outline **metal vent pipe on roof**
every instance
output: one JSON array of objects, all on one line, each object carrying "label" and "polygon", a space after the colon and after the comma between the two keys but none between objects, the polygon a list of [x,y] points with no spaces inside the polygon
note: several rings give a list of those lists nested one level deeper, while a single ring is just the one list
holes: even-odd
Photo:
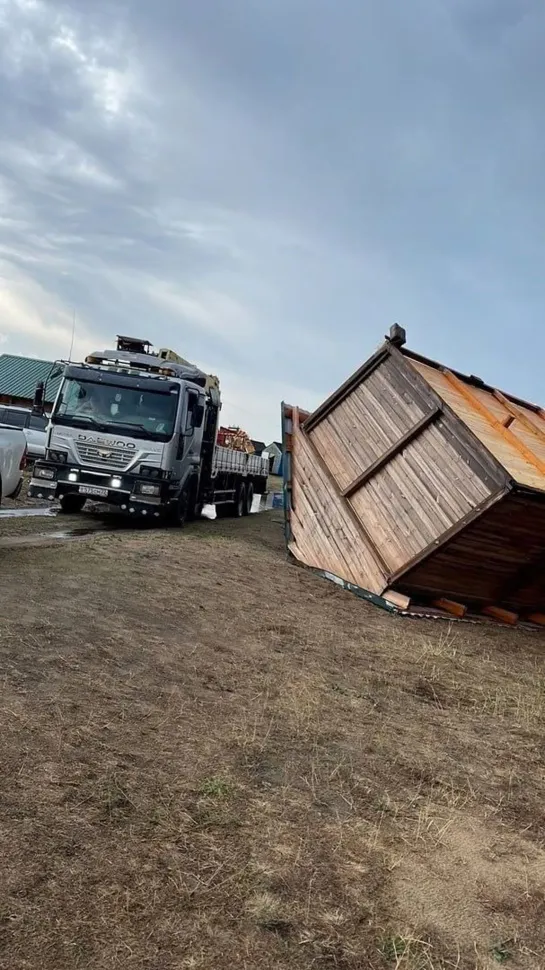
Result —
[{"label": "metal vent pipe on roof", "polygon": [[395,346],[400,348],[406,344],[406,330],[398,324],[394,323],[390,328],[388,340]]}]

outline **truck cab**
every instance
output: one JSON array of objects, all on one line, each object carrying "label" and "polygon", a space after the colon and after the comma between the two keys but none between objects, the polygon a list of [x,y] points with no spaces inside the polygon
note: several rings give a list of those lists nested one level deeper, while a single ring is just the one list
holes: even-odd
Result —
[{"label": "truck cab", "polygon": [[[149,341],[119,336],[116,349],[93,352],[82,364],[66,363],[48,427],[45,458],[35,463],[28,495],[49,500],[58,499],[64,512],[80,512],[88,499],[107,503],[132,516],[144,516],[156,520],[168,518],[178,524],[198,515],[204,504],[214,505],[219,514],[247,515],[252,509],[254,497],[266,491],[269,459],[217,445],[217,431],[221,404],[218,378],[203,372],[171,350],[152,351]],[[45,394],[38,392],[34,410],[40,414]]]},{"label": "truck cab", "polygon": [[150,353],[148,341],[120,337],[115,351],[94,352],[81,364],[67,364],[50,419],[45,459],[36,463],[29,491],[30,496],[59,500],[64,511],[79,512],[88,498],[106,502],[129,514],[158,518],[167,513],[182,520],[197,497],[202,461],[203,428],[206,405],[214,409],[214,393],[205,394],[207,376],[191,364],[166,361]]}]

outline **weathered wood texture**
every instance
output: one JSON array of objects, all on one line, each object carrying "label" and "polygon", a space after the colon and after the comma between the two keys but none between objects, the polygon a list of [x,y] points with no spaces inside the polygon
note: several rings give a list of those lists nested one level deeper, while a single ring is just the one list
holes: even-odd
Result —
[{"label": "weathered wood texture", "polygon": [[408,595],[433,599],[440,595],[448,596],[475,607],[494,605],[526,616],[534,612],[545,612],[545,501],[541,495],[514,492],[508,494],[434,552],[429,557],[409,571],[397,582],[396,587]]},{"label": "weathered wood texture", "polygon": [[441,597],[432,601],[432,606],[459,618],[464,617],[467,612],[467,607],[465,604],[461,604],[457,602],[444,597]]},{"label": "weathered wood texture", "polygon": [[290,521],[291,537],[289,548],[299,560],[310,566],[327,570],[348,581],[376,593],[381,593],[387,586],[385,573],[379,559],[367,540],[363,530],[345,501],[340,496],[334,480],[318,457],[312,443],[300,426],[297,409],[293,408],[292,425],[292,465]]},{"label": "weathered wood texture", "polygon": [[472,469],[462,461],[459,454],[444,434],[442,429],[449,419],[444,419],[430,427],[401,454],[392,460],[378,475],[352,496],[351,502],[355,512],[365,522],[372,538],[381,538],[380,548],[393,574],[457,523],[491,493],[489,489]]},{"label": "weathered wood texture", "polygon": [[389,587],[415,599],[434,601],[443,598],[482,609],[492,607],[523,616],[545,612],[545,418],[538,407],[510,398],[472,378],[449,372],[433,362],[411,356],[411,352],[385,346],[301,426],[294,421],[292,482],[294,499],[292,550],[302,560],[380,594]]},{"label": "weathered wood texture", "polygon": [[328,464],[341,490],[348,487],[366,469],[417,423],[431,408],[436,401],[429,395],[415,390],[404,377],[400,366],[389,357],[377,367],[338,404],[309,432],[311,439],[321,454],[327,457]]},{"label": "weathered wood texture", "polygon": [[[309,431],[309,437],[341,491],[348,491],[347,500],[378,550],[390,574],[394,573],[482,502],[498,484],[498,474],[480,453],[478,442],[472,449],[458,420],[451,414],[434,414],[442,403],[424,381],[417,380],[402,357],[392,355],[382,362]],[[387,462],[383,462],[399,442],[407,444]],[[407,440],[414,430],[419,431],[411,440]],[[424,426],[427,417],[435,421]]]},{"label": "weathered wood texture", "polygon": [[397,351],[377,359],[343,387],[343,393],[310,417],[303,428],[294,417],[292,444],[292,473],[291,550],[303,562],[334,573],[373,592],[381,593],[387,588],[388,579],[466,518],[504,484],[505,474],[474,437]]},{"label": "weathered wood texture", "polygon": [[[469,387],[470,394],[504,426],[512,418],[508,428],[509,434],[504,435],[450,381],[441,369],[406,356],[406,360],[431,386],[504,467],[512,478],[518,483],[545,490],[545,474],[537,468],[535,463],[524,457],[523,450],[527,449],[535,455],[538,464],[545,464],[545,419],[529,407],[506,405],[494,392],[474,386]],[[518,439],[523,447],[520,451],[511,440],[511,435]]]},{"label": "weathered wood texture", "polygon": [[310,415],[306,421],[306,428],[307,432],[346,397],[349,393],[371,374],[390,354],[390,348],[388,344],[384,344],[339,387]]},{"label": "weathered wood texture", "polygon": [[437,407],[430,410],[416,423],[374,461],[346,488],[341,491],[342,496],[348,498],[357,491],[399,454],[407,449],[414,439],[420,435],[433,421],[437,420],[441,412],[441,408]]}]

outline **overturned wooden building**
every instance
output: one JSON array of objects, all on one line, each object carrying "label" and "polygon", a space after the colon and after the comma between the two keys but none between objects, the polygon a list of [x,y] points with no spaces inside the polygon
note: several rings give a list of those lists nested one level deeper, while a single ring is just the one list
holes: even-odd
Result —
[{"label": "overturned wooden building", "polygon": [[404,595],[420,603],[444,603],[454,611],[468,608],[502,616],[545,619],[545,411],[490,386],[478,378],[457,373],[406,348],[404,330],[395,326],[381,348],[312,414],[283,405],[287,539],[295,558],[370,592],[395,600]]}]

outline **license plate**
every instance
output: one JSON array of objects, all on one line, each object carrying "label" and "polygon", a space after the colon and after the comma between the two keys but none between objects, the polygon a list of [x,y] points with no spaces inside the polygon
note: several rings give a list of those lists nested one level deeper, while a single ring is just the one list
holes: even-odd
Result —
[{"label": "license plate", "polygon": [[80,485],[79,488],[79,493],[96,497],[107,498],[108,494],[108,489],[99,487]]}]

